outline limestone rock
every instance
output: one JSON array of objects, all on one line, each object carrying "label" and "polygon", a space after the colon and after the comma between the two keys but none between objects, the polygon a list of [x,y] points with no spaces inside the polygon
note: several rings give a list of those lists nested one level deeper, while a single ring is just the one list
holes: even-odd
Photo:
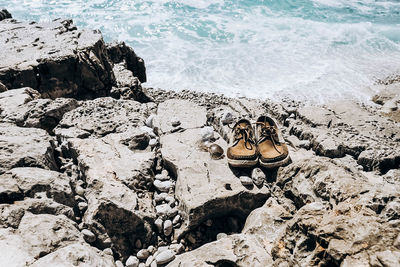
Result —
[{"label": "limestone rock", "polygon": [[54,127],[55,128],[65,113],[74,109],[78,106],[78,102],[74,99],[62,98],[57,98],[56,100],[46,99],[38,99],[31,101],[27,104],[18,106],[18,110],[13,113],[8,115],[5,119],[8,121],[15,123],[19,126],[24,127],[41,128],[46,130],[51,134]]},{"label": "limestone rock", "polygon": [[74,197],[70,185],[70,179],[64,174],[53,171],[37,168],[27,167],[25,168],[14,168],[7,172],[3,176],[3,185],[12,184],[16,185],[23,196],[34,198],[38,192],[44,192],[46,196],[53,199],[57,202],[68,206],[73,207],[75,203]]},{"label": "limestone rock", "polygon": [[[201,128],[196,129],[189,129],[183,132],[165,135],[161,137],[161,142],[162,146],[161,151],[164,161],[177,178],[175,190],[175,196],[179,201],[179,207],[185,214],[183,217],[185,221],[180,231],[184,231],[199,224],[206,219],[215,216],[220,216],[224,214],[228,214],[234,210],[243,216],[247,215],[250,211],[264,204],[269,195],[269,190],[265,187],[248,189],[243,186],[237,176],[235,176],[229,167],[226,158],[219,160],[212,160],[209,153],[197,149],[196,142],[201,139]],[[219,137],[217,143],[226,150],[227,144]]]},{"label": "limestone rock", "polygon": [[0,147],[3,147],[0,151],[0,174],[1,174],[10,169],[17,167],[38,167],[53,170],[57,170],[57,166],[54,159],[54,139],[42,129],[27,128],[23,128],[7,123],[0,123]]},{"label": "limestone rock", "polygon": [[41,258],[29,266],[35,267],[50,266],[55,266],[66,267],[75,266],[82,267],[87,266],[110,267],[115,267],[114,260],[112,256],[103,253],[97,249],[89,245],[85,244],[71,244],[71,245],[61,248]]},{"label": "limestone rock", "polygon": [[180,122],[179,128],[185,129],[189,129],[201,127],[206,124],[206,112],[205,108],[199,106],[189,101],[183,100],[168,100],[158,105],[157,114],[154,120],[155,129],[160,133],[168,133],[177,129],[170,123],[171,118],[176,117]]},{"label": "limestone rock", "polygon": [[68,138],[74,137],[85,138],[90,136],[97,137],[102,137],[111,133],[122,133],[143,124],[145,120],[147,111],[150,106],[145,104],[141,104],[135,101],[121,100],[116,100],[109,97],[105,97],[89,101],[85,101],[81,106],[65,114],[63,118],[55,129],[56,135]]},{"label": "limestone rock", "polygon": [[126,62],[127,68],[129,70],[132,72],[133,76],[138,78],[140,82],[144,83],[147,79],[146,78],[146,70],[145,65],[143,59],[137,56],[131,47],[127,46],[124,42],[113,42],[107,45],[107,51],[111,61],[114,63],[120,63],[124,61]]},{"label": "limestone rock", "polygon": [[25,242],[29,249],[31,255],[36,258],[50,253],[61,247],[63,247],[77,243],[83,242],[82,236],[76,227],[75,223],[62,215],[56,216],[46,214],[34,215],[27,212],[22,219],[18,229],[18,233]]},{"label": "limestone rock", "polygon": [[55,98],[65,96],[92,96],[105,95],[110,89],[115,80],[102,36],[99,31],[85,30],[77,30],[70,20],[55,20],[47,23],[35,23],[11,21],[0,24],[0,39],[4,57],[0,64],[0,81],[10,89],[28,86],[37,90],[45,97]]},{"label": "limestone rock", "polygon": [[137,267],[139,265],[139,261],[137,257],[133,256],[130,256],[126,262],[126,267]]},{"label": "limestone rock", "polygon": [[3,122],[13,122],[8,117],[12,116],[20,110],[20,106],[25,104],[40,97],[40,93],[30,87],[21,88],[2,92],[0,92],[0,117]]}]

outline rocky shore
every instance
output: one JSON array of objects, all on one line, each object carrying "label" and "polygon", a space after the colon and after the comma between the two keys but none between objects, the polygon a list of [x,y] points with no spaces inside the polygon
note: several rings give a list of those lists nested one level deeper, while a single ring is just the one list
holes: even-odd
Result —
[{"label": "rocky shore", "polygon": [[[373,97],[374,104],[368,105],[339,99],[325,106],[312,106],[290,100],[278,101],[228,97],[189,91],[173,92],[144,87],[146,72],[144,61],[129,47],[122,42],[105,43],[99,31],[77,29],[70,20],[57,20],[45,23],[15,21],[4,9],[0,14],[0,236],[0,266],[152,266],[366,266],[383,267],[400,265],[400,125],[399,121],[400,83],[394,78],[378,83],[380,93]],[[279,122],[282,133],[289,146],[292,163],[275,170],[229,169],[226,158],[212,159],[209,153],[199,147],[199,141],[205,138],[218,144],[226,151],[230,128],[225,124],[227,117],[255,119],[268,113]]]}]

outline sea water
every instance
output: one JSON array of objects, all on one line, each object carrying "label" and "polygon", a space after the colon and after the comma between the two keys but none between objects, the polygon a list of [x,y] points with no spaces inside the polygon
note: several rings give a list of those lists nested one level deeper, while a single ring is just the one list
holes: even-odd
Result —
[{"label": "sea water", "polygon": [[77,26],[101,30],[106,41],[121,40],[132,46],[137,54],[146,61],[148,81],[144,86],[176,90],[190,89],[200,91],[222,93],[232,96],[245,96],[259,98],[289,98],[322,102],[345,98],[350,98],[367,101],[374,92],[373,85],[377,80],[393,74],[400,74],[400,1],[364,0],[160,0],[0,0],[0,6],[8,9],[17,20],[48,21],[58,17],[72,18]]}]

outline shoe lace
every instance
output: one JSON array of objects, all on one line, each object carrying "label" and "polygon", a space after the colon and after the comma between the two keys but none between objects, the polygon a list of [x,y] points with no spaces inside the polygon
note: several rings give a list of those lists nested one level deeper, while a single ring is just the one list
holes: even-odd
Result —
[{"label": "shoe lace", "polygon": [[278,150],[275,138],[277,136],[277,132],[275,127],[271,126],[266,126],[264,122],[256,122],[257,125],[261,125],[260,137],[261,137],[258,143],[260,143],[267,139],[271,140],[274,148],[278,153],[280,153],[282,152]]},{"label": "shoe lace", "polygon": [[254,139],[253,138],[253,134],[251,126],[246,125],[248,126],[237,125],[237,126],[232,128],[233,133],[234,131],[235,146],[242,138],[244,141],[244,145],[246,149],[252,150],[255,143]]}]

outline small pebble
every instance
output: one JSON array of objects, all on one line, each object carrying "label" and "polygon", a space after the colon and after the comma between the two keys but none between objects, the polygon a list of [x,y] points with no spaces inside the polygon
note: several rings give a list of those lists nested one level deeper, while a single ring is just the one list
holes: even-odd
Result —
[{"label": "small pebble", "polygon": [[164,227],[163,225],[164,231],[164,235],[166,236],[170,236],[172,232],[173,228],[172,229],[172,224],[171,220],[166,220],[164,223]]},{"label": "small pebble", "polygon": [[173,127],[176,127],[180,125],[181,124],[180,120],[176,117],[172,117],[174,118],[171,118],[170,122]]},{"label": "small pebble", "polygon": [[175,258],[175,252],[171,250],[167,249],[168,250],[163,251],[160,253],[155,257],[155,262],[156,260],[157,265],[159,265],[167,263],[171,261]]},{"label": "small pebble", "polygon": [[164,201],[165,199],[168,195],[167,193],[163,192],[159,194],[157,192],[154,196],[154,200],[159,203],[160,202]]},{"label": "small pebble", "polygon": [[150,147],[154,147],[158,144],[158,140],[156,138],[152,138],[151,140],[150,138],[149,145]]},{"label": "small pebble", "polygon": [[242,185],[246,186],[254,184],[253,183],[253,181],[250,177],[246,176],[240,176],[240,180],[242,184]]},{"label": "small pebble", "polygon": [[172,196],[168,195],[165,199],[165,201],[171,204],[171,203],[175,204],[174,201],[175,203],[175,198]]},{"label": "small pebble", "polygon": [[147,249],[141,249],[137,254],[137,258],[141,260],[146,260],[149,256],[150,254]]},{"label": "small pebble", "polygon": [[162,181],[165,181],[170,179],[170,178],[169,176],[162,173],[161,174],[157,174],[155,177],[155,179]]},{"label": "small pebble", "polygon": [[174,225],[178,224],[180,221],[180,215],[179,214],[174,217],[172,222],[173,224]]},{"label": "small pebble", "polygon": [[145,266],[147,267],[151,266],[151,264],[154,260],[154,258],[151,254],[147,259],[145,263]]},{"label": "small pebble", "polygon": [[146,119],[145,124],[146,126],[150,128],[154,128],[154,119],[156,115],[154,114],[152,114]]},{"label": "small pebble", "polygon": [[155,260],[151,263],[150,267],[157,267],[157,262]]},{"label": "small pebble", "polygon": [[224,125],[229,124],[235,121],[236,117],[235,119],[235,116],[230,112],[227,111],[223,113],[221,117],[221,123]]},{"label": "small pebble", "polygon": [[75,190],[76,192],[79,196],[83,196],[85,192],[85,189],[80,186],[76,186]]},{"label": "small pebble", "polygon": [[152,245],[150,245],[147,249],[151,255],[152,254],[153,254],[156,250],[154,246]]},{"label": "small pebble", "polygon": [[130,256],[127,260],[126,263],[126,267],[138,267],[139,263],[139,259],[138,258],[134,256]]},{"label": "small pebble", "polygon": [[78,209],[81,211],[85,211],[87,209],[88,205],[86,202],[79,202],[78,205]]},{"label": "small pebble", "polygon": [[158,217],[155,221],[155,224],[157,229],[159,233],[162,233],[163,227],[163,221],[159,218]]},{"label": "small pebble", "polygon": [[253,182],[256,186],[259,186],[263,184],[266,179],[266,177],[263,171],[259,168],[254,168],[251,175]]},{"label": "small pebble", "polygon": [[145,263],[139,263],[138,267],[146,267]]},{"label": "small pebble", "polygon": [[159,191],[164,192],[168,192],[170,188],[174,187],[173,186],[173,183],[170,181],[165,181],[155,180],[153,183],[154,185]]},{"label": "small pebble", "polygon": [[217,240],[219,240],[228,236],[226,233],[218,233],[216,237]]},{"label": "small pebble", "polygon": [[202,142],[203,141],[209,141],[214,139],[215,138],[214,135],[214,131],[213,127],[209,126],[206,126],[201,129]]},{"label": "small pebble", "polygon": [[124,267],[123,263],[119,260],[118,259],[115,263],[116,267]]},{"label": "small pebble", "polygon": [[85,240],[86,241],[89,243],[94,242],[96,239],[96,237],[94,233],[87,229],[83,229],[81,233],[82,233]]},{"label": "small pebble", "polygon": [[111,248],[105,248],[103,251],[104,254],[113,256],[113,252]]}]

